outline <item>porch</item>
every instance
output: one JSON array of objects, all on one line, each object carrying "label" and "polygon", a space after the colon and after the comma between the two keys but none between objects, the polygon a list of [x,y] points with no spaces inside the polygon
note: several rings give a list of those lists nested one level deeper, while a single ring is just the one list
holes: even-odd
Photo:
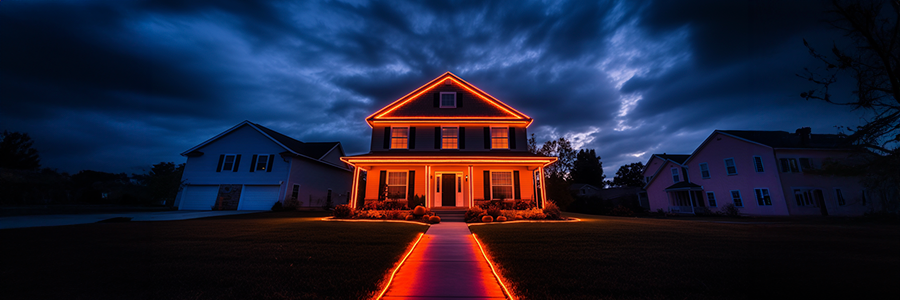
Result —
[{"label": "porch", "polygon": [[703,196],[703,189],[701,186],[687,182],[679,182],[665,189],[669,202],[669,212],[673,213],[692,214],[709,212],[709,209],[704,205]]}]

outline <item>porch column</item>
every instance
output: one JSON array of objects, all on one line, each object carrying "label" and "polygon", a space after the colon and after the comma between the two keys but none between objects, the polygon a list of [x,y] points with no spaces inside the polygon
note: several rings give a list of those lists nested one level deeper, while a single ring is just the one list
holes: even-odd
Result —
[{"label": "porch column", "polygon": [[425,194],[425,205],[426,209],[431,207],[431,202],[432,194],[430,184],[432,181],[431,168],[429,165],[425,165],[425,180],[426,184],[425,185],[426,189]]},{"label": "porch column", "polygon": [[474,206],[474,186],[473,182],[474,180],[473,173],[474,175],[473,169],[474,169],[472,165],[469,165],[467,169],[468,171],[468,176],[467,174],[468,182],[468,206],[470,207]]},{"label": "porch column", "polygon": [[695,208],[694,210],[695,204],[695,199],[694,194],[693,192],[689,190],[688,192],[689,196],[689,198],[691,209],[692,210],[691,213],[695,213]]},{"label": "porch column", "polygon": [[357,202],[357,198],[359,186],[359,179],[360,169],[357,165],[354,168],[351,198],[348,203],[350,207],[356,209]]},{"label": "porch column", "polygon": [[541,199],[540,203],[538,203],[540,208],[542,209],[546,206],[544,206],[544,202],[546,201],[546,190],[544,172],[544,168],[542,165],[539,169],[540,177],[539,176],[540,185]]}]

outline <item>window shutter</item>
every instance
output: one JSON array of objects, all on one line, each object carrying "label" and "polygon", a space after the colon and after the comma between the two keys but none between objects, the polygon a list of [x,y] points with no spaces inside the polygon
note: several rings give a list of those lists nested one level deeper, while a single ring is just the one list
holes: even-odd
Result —
[{"label": "window shutter", "polygon": [[435,133],[434,148],[437,149],[441,149],[442,147],[441,139],[442,139],[441,127],[435,127]]},{"label": "window shutter", "polygon": [[490,127],[484,127],[484,149],[491,149],[491,136]]},{"label": "window shutter", "polygon": [[516,149],[516,143],[515,128],[513,127],[509,127],[509,135],[508,139],[509,143],[509,148],[512,149]]},{"label": "window shutter", "polygon": [[519,178],[520,180],[519,171],[513,171],[513,175],[514,193],[514,199],[521,199],[521,194],[520,185]]},{"label": "window shutter", "polygon": [[218,165],[216,171],[217,172],[221,172],[221,171],[223,164],[225,155],[223,154],[219,156]]},{"label": "window shutter", "polygon": [[384,142],[383,147],[385,150],[390,149],[391,129],[389,126],[384,128]]},{"label": "window shutter", "polygon": [[386,182],[386,176],[387,178],[386,170],[381,170],[383,171],[380,171],[379,180],[378,200],[385,200]]},{"label": "window shutter", "polygon": [[237,172],[238,170],[241,157],[241,155],[239,154],[237,155],[236,155],[234,164],[233,168],[233,172]]},{"label": "window shutter", "polygon": [[463,97],[463,93],[461,92],[457,92],[456,95],[456,107],[459,108],[463,107],[463,103],[462,101]]},{"label": "window shutter", "polygon": [[440,92],[436,91],[435,91],[433,95],[433,107],[439,107],[440,103]]},{"label": "window shutter", "polygon": [[484,195],[484,199],[487,200],[491,200],[491,186],[490,171],[486,170],[484,172],[483,170],[484,177],[483,175]]},{"label": "window shutter", "polygon": [[409,128],[408,141],[408,149],[415,149],[415,145],[416,127],[411,127]]},{"label": "window shutter", "polygon": [[414,170],[410,170],[408,174],[408,186],[407,197],[408,203],[413,200],[414,195],[415,191],[415,172]]},{"label": "window shutter", "polygon": [[459,127],[458,132],[458,148],[461,149],[465,149],[465,128],[463,127]]},{"label": "window shutter", "polygon": [[267,172],[271,172],[272,170],[273,163],[274,159],[274,154],[270,154],[268,157],[268,159]]},{"label": "window shutter", "polygon": [[250,172],[255,172],[257,161],[258,156],[257,155],[253,155],[252,157],[250,169]]}]

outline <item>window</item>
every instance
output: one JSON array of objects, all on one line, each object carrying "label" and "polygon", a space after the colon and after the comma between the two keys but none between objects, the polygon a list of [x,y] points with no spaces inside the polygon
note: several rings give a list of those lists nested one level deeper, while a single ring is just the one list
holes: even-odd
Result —
[{"label": "window", "polygon": [[717,205],[716,199],[714,193],[715,192],[707,192],[706,195],[707,193],[708,202],[710,207],[716,207]]},{"label": "window", "polygon": [[780,161],[781,162],[782,172],[787,173],[798,173],[799,171],[797,160],[794,158],[781,158]]},{"label": "window", "polygon": [[802,170],[806,170],[813,169],[812,163],[810,158],[799,158],[799,162],[801,169]]},{"label": "window", "polygon": [[442,142],[442,149],[458,149],[458,127],[443,127],[441,132]]},{"label": "window", "polygon": [[392,127],[391,132],[391,146],[390,144],[391,149],[408,149],[409,127]]},{"label": "window", "polygon": [[730,192],[732,196],[733,202],[735,206],[742,207],[743,205],[740,193],[740,191],[736,190],[730,191]]},{"label": "window", "polygon": [[867,201],[867,194],[865,189],[863,189],[861,195],[861,205],[865,206]]},{"label": "window", "polygon": [[299,195],[299,184],[294,184],[292,188],[291,196],[291,200],[297,200]]},{"label": "window", "polygon": [[839,206],[843,206],[846,205],[846,201],[842,193],[842,190],[839,188],[835,188],[835,194],[837,202]]},{"label": "window", "polygon": [[737,173],[734,159],[733,158],[729,158],[724,160],[725,162],[726,170],[728,175],[736,175]]},{"label": "window", "polygon": [[404,171],[400,172],[387,172],[388,177],[387,182],[387,199],[406,199],[407,173]]},{"label": "window", "polygon": [[507,127],[491,127],[491,149],[509,149],[509,131]]},{"label": "window", "polygon": [[509,199],[513,198],[513,187],[512,172],[491,172],[491,184],[492,194],[491,199]]},{"label": "window", "polygon": [[793,189],[794,193],[795,199],[797,206],[814,206],[818,207],[819,200],[821,200],[823,196],[821,190],[807,189]]},{"label": "window", "polygon": [[677,168],[671,168],[671,170],[673,181],[674,183],[678,183],[680,181],[679,178],[679,173]]},{"label": "window", "polygon": [[765,188],[760,188],[762,189],[755,189],[755,191],[759,207],[760,206],[771,206],[772,204],[771,198],[769,192],[769,190]]},{"label": "window", "polygon": [[225,155],[225,158],[222,167],[222,171],[229,171],[233,170],[235,163],[236,155]]},{"label": "window", "polygon": [[272,158],[268,155],[259,155],[257,159],[257,163],[255,167],[256,170],[266,170],[268,164],[268,160]]},{"label": "window", "polygon": [[701,173],[701,177],[704,179],[708,179],[710,178],[710,174],[709,170],[708,165],[707,163],[701,163],[699,166]]},{"label": "window", "polygon": [[440,95],[440,108],[453,108],[457,107],[456,97],[456,93],[454,92],[441,92]]},{"label": "window", "polygon": [[764,169],[762,160],[760,156],[754,156],[754,160],[756,172],[760,173],[764,172]]}]

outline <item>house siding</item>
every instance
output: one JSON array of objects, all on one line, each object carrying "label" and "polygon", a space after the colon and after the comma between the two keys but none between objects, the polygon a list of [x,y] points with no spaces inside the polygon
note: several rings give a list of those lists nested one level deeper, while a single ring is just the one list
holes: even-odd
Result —
[{"label": "house siding", "polygon": [[284,201],[290,199],[294,183],[300,185],[298,196],[301,206],[321,206],[325,204],[328,190],[332,190],[332,201],[333,205],[344,204],[348,204],[348,194],[351,189],[351,185],[353,173],[328,165],[319,162],[311,161],[305,158],[292,158],[290,176],[282,194],[281,200]]},{"label": "house siding", "polygon": [[[188,184],[202,185],[207,184],[252,184],[261,185],[272,184],[277,185],[287,177],[289,164],[277,154],[286,151],[282,147],[249,126],[242,126],[217,140],[196,150],[205,153],[201,156],[195,157],[188,157],[182,179]],[[253,154],[275,154],[271,172],[261,171],[250,172],[252,158]],[[216,172],[220,154],[241,154],[241,158],[237,172],[229,171]]]},{"label": "house siding", "polygon": [[493,150],[498,152],[507,151],[527,151],[527,140],[528,136],[526,127],[521,125],[507,125],[473,124],[453,124],[449,122],[444,125],[436,124],[412,124],[399,126],[415,127],[415,147],[411,149],[392,149],[384,147],[385,129],[391,127],[390,125],[377,125],[373,126],[371,145],[372,151],[440,151],[444,149],[435,148],[435,127],[460,127],[465,128],[465,149],[455,149],[449,151],[482,151],[491,150],[489,145],[485,148],[485,140],[484,127],[510,127],[515,128],[515,147],[513,148],[511,143],[510,149],[501,149]]},{"label": "house siding", "polygon": [[[862,196],[863,188],[857,177],[844,177],[829,175],[820,175],[810,174],[803,170],[798,173],[789,173],[781,172],[780,164],[775,170],[779,173],[783,188],[783,197],[788,199],[787,203],[792,215],[821,215],[820,207],[813,205],[797,205],[794,195],[794,189],[817,189],[822,190],[824,203],[829,215],[847,216],[860,215],[868,211],[871,204],[872,197],[868,198],[866,205],[862,205]],[[822,162],[828,159],[845,159],[852,153],[841,151],[833,151],[797,149],[778,149],[775,154],[777,159],[786,158],[810,158],[815,168],[821,168]],[[839,205],[834,188],[840,188],[846,202],[845,205]]]}]

